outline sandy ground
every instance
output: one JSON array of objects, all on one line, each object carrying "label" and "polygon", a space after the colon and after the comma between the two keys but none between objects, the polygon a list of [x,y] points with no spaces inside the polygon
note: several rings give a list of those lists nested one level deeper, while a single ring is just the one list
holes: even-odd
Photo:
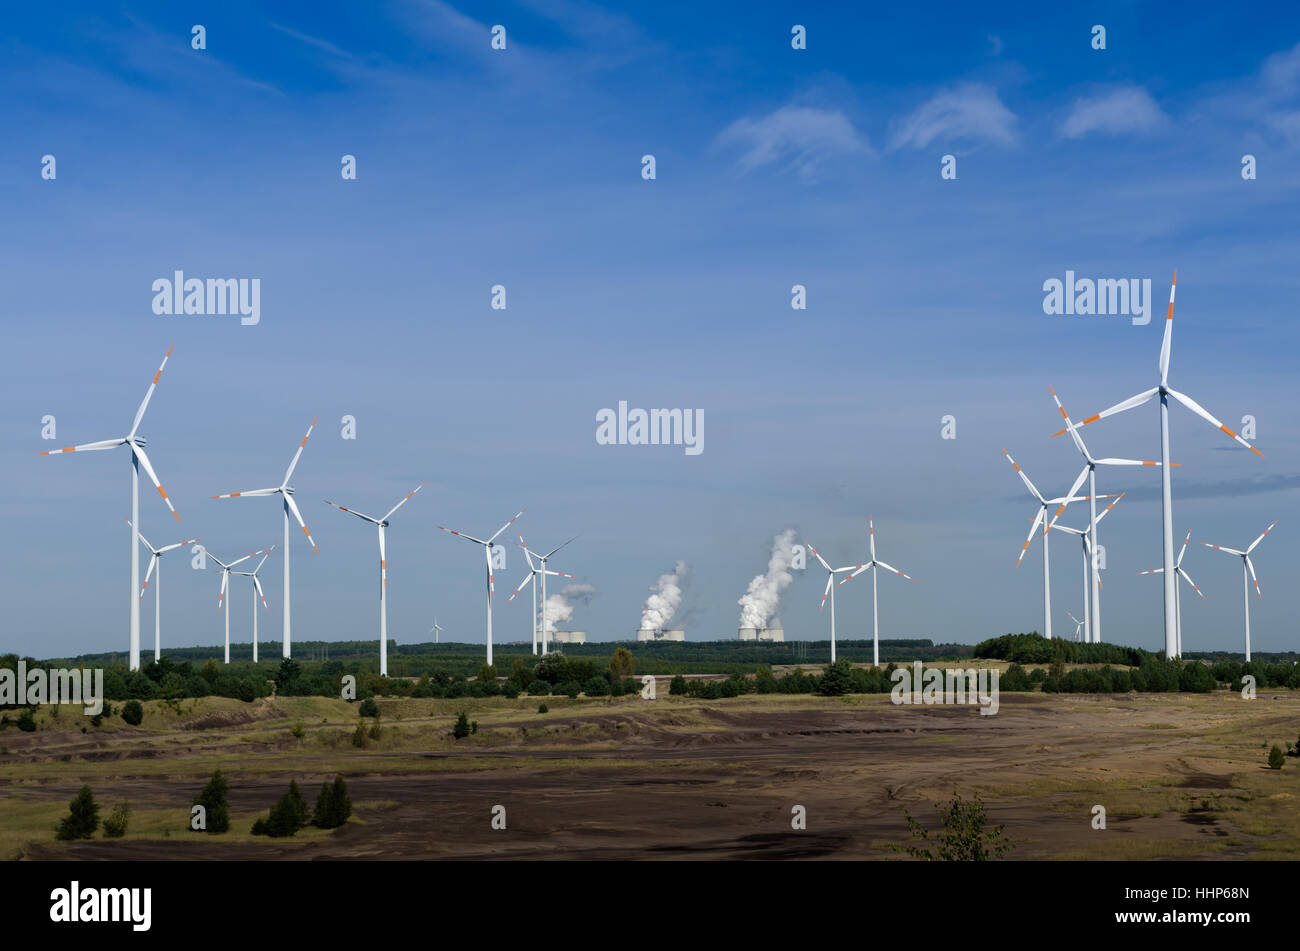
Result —
[{"label": "sandy ground", "polygon": [[[313,839],[229,841],[194,833],[65,844],[46,836],[24,850],[33,859],[266,859],[411,858],[526,859],[899,859],[888,845],[909,843],[904,807],[935,832],[936,806],[956,792],[983,794],[992,824],[1005,824],[1011,858],[1298,858],[1296,823],[1271,819],[1275,807],[1295,813],[1300,794],[1300,760],[1280,772],[1264,770],[1260,742],[1284,742],[1300,733],[1300,695],[1282,691],[1248,702],[1229,694],[1104,697],[1003,695],[999,715],[984,717],[971,707],[895,706],[886,697],[625,701],[553,711],[496,713],[486,734],[455,744],[441,739],[398,749],[294,748],[292,739],[240,738],[260,724],[195,718],[171,733],[99,736],[6,733],[8,773],[0,781],[0,824],[11,795],[66,804],[80,784],[74,776],[40,777],[52,764],[112,763],[114,772],[91,780],[101,804],[125,799],[175,811],[180,831],[201,781],[166,774],[172,763],[179,773],[189,757],[216,749],[230,754],[231,807],[239,816],[270,807],[295,777],[309,797],[337,771],[345,775],[356,809],[348,826]],[[1108,809],[1106,831],[1092,828],[1092,805]],[[791,829],[792,807],[806,808],[807,830]],[[505,806],[506,829],[492,828],[492,809]],[[419,730],[422,721],[403,719],[400,729]],[[279,773],[275,764],[289,755],[294,766]]]}]

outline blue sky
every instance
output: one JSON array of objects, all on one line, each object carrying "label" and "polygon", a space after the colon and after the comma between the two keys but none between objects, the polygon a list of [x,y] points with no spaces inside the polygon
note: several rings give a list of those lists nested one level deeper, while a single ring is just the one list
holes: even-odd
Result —
[{"label": "blue sky", "polygon": [[[619,13],[577,1],[491,4],[68,4],[13,12],[1,48],[5,229],[0,468],[5,476],[1,647],[42,656],[126,647],[129,476],[123,451],[38,459],[42,416],[56,416],[59,446],[122,435],[164,351],[175,348],[141,432],[183,525],[144,491],[141,522],[156,545],[198,535],[222,558],[280,540],[278,504],[207,496],[277,483],[309,421],[321,417],[293,481],[320,555],[293,533],[295,638],[376,637],[373,532],[319,499],[381,514],[422,479],[430,484],[395,517],[389,533],[390,636],[423,641],[435,615],[455,640],[483,640],[480,560],[436,524],[486,534],[527,505],[518,527],[539,548],[582,534],[555,564],[600,592],[572,618],[596,640],[630,637],[650,585],[679,558],[693,566],[685,625],[691,638],[735,637],[739,599],[779,530],[793,526],[838,565],[864,560],[867,514],[875,515],[880,556],[918,579],[881,578],[881,634],[966,641],[1042,625],[1040,543],[1015,567],[1034,506],[998,449],[1005,445],[1045,493],[1064,493],[1081,463],[1058,429],[1049,384],[1080,418],[1153,385],[1169,278],[1180,272],[1171,382],[1236,429],[1253,414],[1262,461],[1177,406],[1171,410],[1176,534],[1239,548],[1281,518],[1255,559],[1265,599],[1251,604],[1256,649],[1295,649],[1293,520],[1300,467],[1294,419],[1300,123],[1300,16],[1124,3],[1027,13],[1022,6],[854,11],[662,3]],[[1161,583],[1135,572],[1160,564],[1158,472],[1102,471],[1099,488],[1130,493],[1103,524],[1105,639],[1161,647]],[[1209,599],[1185,604],[1185,649],[1241,648],[1240,566],[1198,545],[1183,562]],[[261,321],[153,314],[151,283],[179,268],[190,276],[261,278]],[[1067,271],[1098,278],[1150,278],[1156,320],[1045,316],[1042,283]],[[706,450],[595,444],[595,413],[618,404],[704,409]],[[216,575],[165,561],[164,644],[220,643]],[[1094,454],[1158,458],[1157,410],[1153,404],[1086,430]],[[807,571],[785,592],[780,615],[789,636],[826,637],[819,572]],[[1059,634],[1082,605],[1077,545],[1053,538],[1053,620]],[[839,589],[840,636],[870,633],[869,590]],[[528,638],[527,607],[497,599],[496,640]],[[268,563],[263,638],[279,637],[279,553]],[[248,595],[237,588],[231,636],[248,639]],[[513,548],[498,591],[517,585],[523,566]],[[508,309],[489,308],[489,288],[506,285]],[[794,283],[807,286],[808,310],[790,309]],[[357,156],[358,179],[341,180],[342,155]],[[507,50],[489,48],[492,25],[507,27]],[[793,24],[807,27],[807,50],[790,49]],[[342,416],[357,417],[358,439],[340,439]],[[939,438],[944,414],[957,417],[957,440]],[[957,180],[939,177],[943,155],[957,157]],[[1242,180],[1242,155],[1256,156],[1258,179]],[[192,25],[206,26],[207,49],[190,48]],[[56,156],[57,180],[41,180],[44,154]],[[1092,25],[1106,26],[1106,50],[1091,49]],[[640,178],[645,153],[656,156],[657,180]],[[146,647],[152,639],[152,598],[142,619]]]}]

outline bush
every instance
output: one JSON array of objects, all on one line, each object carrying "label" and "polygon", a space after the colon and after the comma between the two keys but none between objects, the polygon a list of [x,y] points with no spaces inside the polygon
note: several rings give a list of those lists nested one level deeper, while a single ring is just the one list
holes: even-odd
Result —
[{"label": "bush", "polygon": [[1010,848],[1009,844],[999,841],[1005,827],[999,825],[985,832],[986,814],[982,799],[976,794],[971,802],[965,802],[956,791],[947,807],[940,806],[938,810],[943,826],[937,852],[932,852],[929,843],[929,832],[904,809],[903,813],[914,838],[926,841],[926,846],[890,846],[894,851],[905,852],[913,857],[927,861],[985,861],[998,857]]},{"label": "bush", "polygon": [[131,699],[126,702],[122,710],[122,718],[128,725],[137,726],[141,724],[143,717],[143,708],[139,701],[135,699]]},{"label": "bush", "polygon": [[557,686],[556,692],[566,695],[572,699],[576,699],[581,692],[581,685],[576,681],[568,681]]},{"label": "bush", "polygon": [[538,714],[544,714],[549,712],[549,708],[547,704],[543,702],[544,703],[539,704],[538,710]]},{"label": "bush", "polygon": [[688,691],[686,679],[680,673],[671,678],[669,691],[670,695],[686,695]]},{"label": "bush", "polygon": [[1279,770],[1285,765],[1285,757],[1280,747],[1274,744],[1268,754],[1268,767],[1275,770]]},{"label": "bush", "polygon": [[551,686],[546,680],[536,679],[529,683],[527,690],[529,694],[535,696],[546,696],[551,694]]},{"label": "bush", "polygon": [[361,717],[379,717],[379,709],[376,701],[372,698],[368,698],[361,702],[358,712]]},{"label": "bush", "polygon": [[295,721],[290,730],[292,736],[297,739],[301,740],[305,733],[303,721],[300,719]]},{"label": "bush", "polygon": [[470,734],[470,727],[466,712],[460,712],[453,728],[453,736],[457,739],[464,738]]},{"label": "bush", "polygon": [[490,665],[485,663],[479,669],[476,678],[477,682],[484,685],[491,684],[495,686],[497,682],[498,674],[495,664]]},{"label": "bush", "polygon": [[360,748],[366,748],[370,745],[364,720],[359,718],[357,725],[352,735],[351,741],[353,746]]},{"label": "bush", "polygon": [[206,814],[206,831],[215,834],[226,833],[230,824],[227,797],[230,785],[218,768],[193,804],[204,806]]},{"label": "bush", "polygon": [[343,825],[351,815],[351,802],[346,785],[341,776],[337,776],[333,782],[323,784],[313,812],[312,824],[320,828],[331,829]]},{"label": "bush", "polygon": [[625,648],[617,648],[610,659],[608,666],[609,675],[611,679],[622,679],[633,675],[633,656],[630,651]]},{"label": "bush", "polygon": [[850,675],[853,667],[849,660],[842,658],[833,663],[826,666],[817,686],[817,692],[824,696],[840,696],[848,693],[850,688]]},{"label": "bush", "polygon": [[36,729],[36,725],[32,710],[29,708],[24,710],[17,720],[17,725],[20,730],[26,732],[34,732]]},{"label": "bush", "polygon": [[125,834],[129,820],[130,808],[127,802],[119,803],[104,821],[104,837],[109,838],[119,838]]},{"label": "bush", "polygon": [[89,785],[84,785],[69,805],[70,813],[61,822],[56,833],[56,839],[63,840],[88,839],[92,838],[99,825],[98,808]]},{"label": "bush", "polygon": [[608,680],[604,677],[600,676],[594,676],[584,683],[581,690],[589,697],[598,697],[610,695],[610,688]]},{"label": "bush", "polygon": [[[267,818],[256,820],[251,830],[253,835],[267,835],[271,837],[286,837],[293,836],[303,824],[300,820],[302,812],[293,795],[296,790],[296,782],[290,792],[285,794],[272,808]],[[300,794],[297,800],[302,800]],[[305,809],[304,802],[301,809]]]}]

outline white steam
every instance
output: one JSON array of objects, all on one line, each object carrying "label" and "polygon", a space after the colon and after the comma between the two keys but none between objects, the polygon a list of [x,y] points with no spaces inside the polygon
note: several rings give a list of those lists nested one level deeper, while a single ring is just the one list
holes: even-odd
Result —
[{"label": "white steam", "polygon": [[587,604],[596,593],[596,589],[588,584],[572,584],[565,586],[558,594],[549,594],[546,600],[545,621],[545,633],[551,636],[557,629],[557,625],[566,624],[572,617],[575,607],[579,604]]},{"label": "white steam", "polygon": [[792,528],[783,531],[774,537],[766,574],[757,575],[749,584],[747,591],[738,602],[742,609],[740,615],[739,628],[765,628],[778,611],[781,592],[794,580],[789,570],[793,557],[793,543],[796,536],[796,531]]},{"label": "white steam", "polygon": [[678,560],[672,573],[661,575],[653,588],[644,605],[640,628],[648,630],[661,630],[667,628],[679,609],[689,574],[689,567],[686,562]]}]

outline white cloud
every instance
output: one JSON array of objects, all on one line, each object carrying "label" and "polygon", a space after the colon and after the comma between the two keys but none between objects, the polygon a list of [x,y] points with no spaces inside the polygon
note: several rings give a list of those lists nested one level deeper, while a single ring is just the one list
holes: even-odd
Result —
[{"label": "white cloud", "polygon": [[768,164],[783,164],[795,170],[802,179],[811,180],[822,163],[831,158],[855,155],[873,156],[874,151],[865,137],[858,133],[848,118],[840,111],[787,105],[761,118],[736,120],[719,134],[716,144],[723,146],[739,145],[746,149],[737,162],[741,172],[747,172]]},{"label": "white cloud", "polygon": [[1096,96],[1077,99],[1061,128],[1061,133],[1065,138],[1076,139],[1094,133],[1117,135],[1150,133],[1159,130],[1168,122],[1168,118],[1147,91],[1139,86],[1127,86],[1109,90]]},{"label": "white cloud", "polygon": [[923,104],[898,124],[891,141],[892,148],[906,147],[924,148],[937,139],[950,140],[967,139],[1009,146],[1016,143],[1016,116],[1002,103],[993,87],[983,84],[969,83],[939,93]]}]

